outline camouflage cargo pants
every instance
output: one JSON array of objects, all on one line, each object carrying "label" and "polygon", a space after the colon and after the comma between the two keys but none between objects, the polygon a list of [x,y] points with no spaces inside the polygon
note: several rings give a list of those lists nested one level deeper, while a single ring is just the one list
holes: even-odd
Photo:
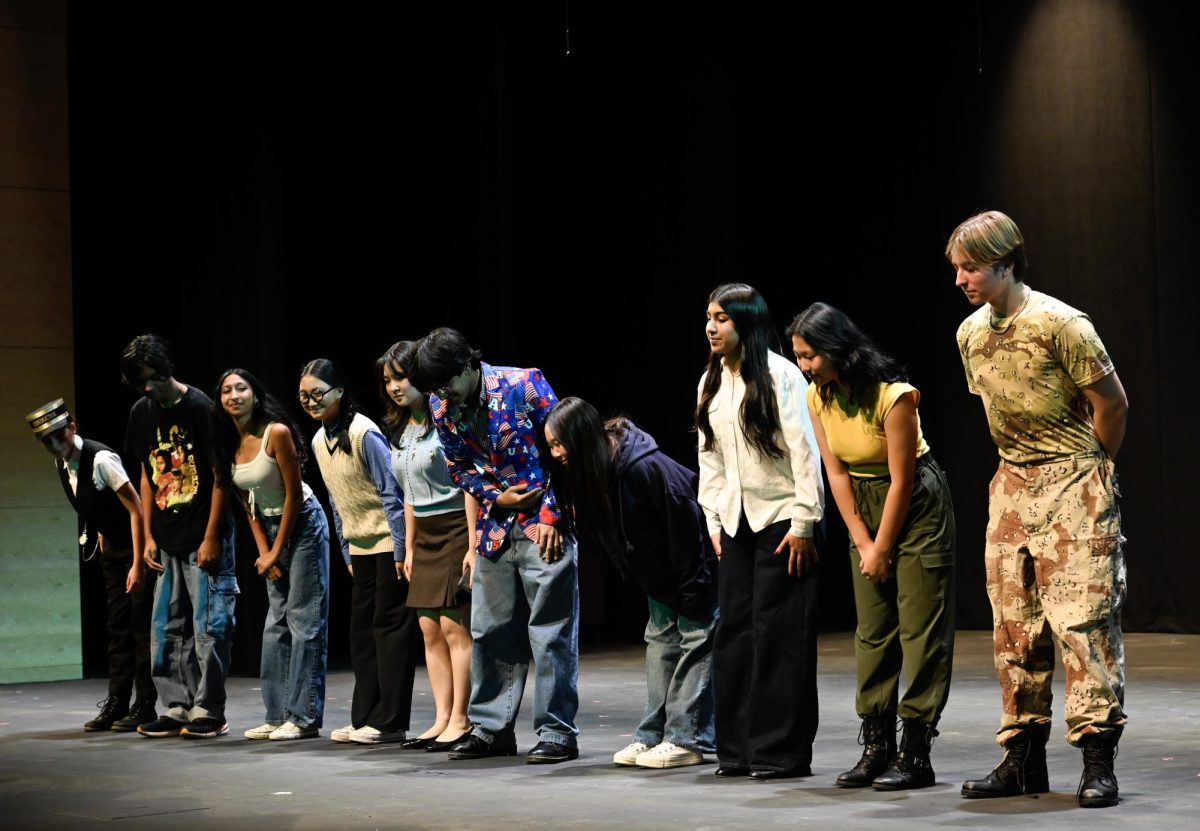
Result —
[{"label": "camouflage cargo pants", "polygon": [[1084,735],[1122,727],[1124,720],[1124,652],[1119,613],[1125,598],[1126,576],[1117,492],[1111,462],[1102,454],[1087,454],[1040,465],[1020,467],[1002,462],[991,482],[985,556],[987,589],[993,612],[995,666],[1002,690],[1003,711],[997,741],[1003,743],[1025,725],[1050,722],[1055,652],[1051,632],[1061,646],[1066,674],[1067,741],[1076,746]]}]

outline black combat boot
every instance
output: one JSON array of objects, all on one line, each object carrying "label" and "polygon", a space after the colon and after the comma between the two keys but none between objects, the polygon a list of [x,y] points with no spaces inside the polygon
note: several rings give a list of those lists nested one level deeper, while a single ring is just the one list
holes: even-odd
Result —
[{"label": "black combat boot", "polygon": [[1114,771],[1114,764],[1120,734],[1120,730],[1109,730],[1099,733],[1091,734],[1084,737],[1081,747],[1083,755],[1084,766],[1077,795],[1078,804],[1082,807],[1108,807],[1116,805],[1119,801],[1118,783]]},{"label": "black combat boot", "polygon": [[96,717],[86,722],[83,729],[88,732],[105,731],[110,730],[114,722],[128,714],[128,704],[122,701],[115,696],[110,696],[96,705],[100,707],[100,711]]},{"label": "black combat boot", "polygon": [[962,785],[961,793],[964,798],[988,798],[1045,793],[1049,791],[1046,757],[1046,745],[1050,730],[1049,724],[1027,726],[1004,742],[1006,753],[1001,763],[983,779],[968,780]]},{"label": "black combat boot", "polygon": [[903,719],[903,732],[898,754],[894,757],[886,770],[874,779],[873,789],[889,791],[929,787],[935,784],[935,774],[930,761],[930,753],[934,737],[938,736],[938,731],[931,725],[925,723],[919,719]]},{"label": "black combat boot", "polygon": [[883,715],[864,718],[860,728],[859,742],[863,747],[862,757],[854,767],[838,776],[835,785],[845,788],[857,788],[870,786],[877,776],[885,770],[896,753],[895,722],[895,714]]}]

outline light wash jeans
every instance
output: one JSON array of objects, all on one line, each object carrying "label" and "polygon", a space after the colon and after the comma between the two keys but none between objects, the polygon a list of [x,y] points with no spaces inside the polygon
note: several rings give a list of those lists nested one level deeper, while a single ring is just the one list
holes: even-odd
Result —
[{"label": "light wash jeans", "polygon": [[230,529],[220,542],[221,552],[215,575],[197,567],[197,551],[175,553],[159,550],[160,561],[164,568],[155,587],[151,629],[152,674],[160,703],[166,707],[166,716],[185,722],[204,717],[224,720],[225,681],[229,666],[231,645],[235,629],[235,611],[238,588],[235,569],[234,536]]},{"label": "light wash jeans", "polygon": [[701,753],[716,753],[712,667],[713,641],[717,618],[716,612],[706,621],[693,620],[648,597],[649,617],[645,631],[646,651],[647,703],[642,720],[634,735],[635,740],[653,746],[665,741]]},{"label": "light wash jeans", "polygon": [[576,542],[568,538],[562,558],[550,565],[540,558],[537,545],[528,539],[515,523],[502,553],[495,563],[480,555],[476,560],[470,628],[474,639],[471,664],[472,684],[469,718],[476,726],[472,732],[489,742],[499,733],[513,730],[518,716],[531,657],[536,667],[534,694],[534,726],[540,740],[574,747],[578,730],[573,722],[578,709],[578,626],[579,602]]},{"label": "light wash jeans", "polygon": [[[299,727],[322,727],[326,680],[330,538],[324,510],[313,496],[302,507],[291,537],[279,560],[283,576],[276,581],[266,580],[269,607],[263,631],[260,677],[267,724],[278,725],[290,721]],[[271,545],[275,542],[282,516],[259,517]]]}]

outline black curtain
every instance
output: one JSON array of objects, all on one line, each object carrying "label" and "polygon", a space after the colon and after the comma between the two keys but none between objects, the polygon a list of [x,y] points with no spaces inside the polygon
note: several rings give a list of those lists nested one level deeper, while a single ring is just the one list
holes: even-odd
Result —
[{"label": "black curtain", "polygon": [[[226,366],[251,367],[281,396],[291,396],[300,364],[319,355],[343,363],[376,413],[372,361],[391,343],[447,324],[464,330],[492,363],[541,367],[560,396],[578,395],[638,420],[675,458],[695,466],[691,412],[706,353],[702,330],[706,296],[717,283],[743,279],[763,291],[780,325],[818,298],[843,308],[911,368],[927,437],[951,477],[960,523],[960,621],[964,627],[989,627],[981,557],[987,481],[996,461],[979,402],[966,393],[952,333],[969,311],[940,252],[953,225],[975,211],[996,207],[1014,215],[1030,241],[1032,285],[1090,312],[1113,357],[1132,400],[1130,431],[1120,462],[1130,563],[1129,628],[1200,632],[1200,608],[1186,588],[1200,575],[1188,545],[1188,462],[1198,457],[1187,421],[1194,395],[1169,356],[1186,354],[1189,240],[1195,238],[1196,64],[1177,11],[1128,3],[1049,0],[758,10],[699,4],[518,4],[246,12],[224,18],[68,4],[77,406],[86,433],[119,445],[131,396],[118,387],[117,355],[132,335],[153,330],[171,338],[179,354],[179,379],[207,390]],[[644,602],[600,560],[585,556],[585,625],[593,639],[636,640],[644,618]],[[834,532],[822,579],[822,622],[827,629],[854,625],[843,533],[830,500]],[[237,667],[255,672],[264,593],[253,572],[244,574]],[[349,580],[335,567],[331,647],[344,647]]]}]

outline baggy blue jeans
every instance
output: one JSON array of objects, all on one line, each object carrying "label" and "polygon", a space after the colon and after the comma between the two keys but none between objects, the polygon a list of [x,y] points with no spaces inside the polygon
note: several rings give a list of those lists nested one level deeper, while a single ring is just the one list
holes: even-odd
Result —
[{"label": "baggy blue jeans", "polygon": [[225,684],[235,626],[236,598],[239,592],[236,577],[233,531],[229,529],[220,542],[221,551],[215,575],[197,566],[197,551],[177,552],[158,551],[164,568],[155,587],[151,632],[152,674],[160,703],[166,707],[166,715],[183,723],[206,716],[224,721]]},{"label": "baggy blue jeans", "polygon": [[665,741],[701,753],[716,753],[712,668],[713,642],[717,618],[715,614],[707,620],[692,620],[649,597],[649,617],[645,632],[646,654],[647,705],[641,722],[634,735],[635,740],[653,746]]},{"label": "baggy blue jeans", "polygon": [[476,726],[472,732],[489,742],[499,733],[513,730],[518,717],[531,657],[536,669],[534,692],[534,726],[540,740],[574,747],[578,730],[573,721],[578,709],[578,631],[579,599],[576,543],[567,538],[562,557],[551,565],[540,558],[537,545],[525,537],[515,522],[503,552],[495,562],[481,556],[477,557],[472,596],[471,630],[474,640],[471,665],[472,683],[469,718]]},{"label": "baggy blue jeans", "polygon": [[[279,580],[265,582],[269,607],[264,626],[260,671],[263,701],[266,709],[266,723],[276,725],[289,721],[299,727],[322,727],[326,681],[330,538],[325,513],[315,497],[310,497],[302,507],[291,537],[278,562],[283,574]],[[259,517],[270,544],[274,545],[282,516]]]}]

